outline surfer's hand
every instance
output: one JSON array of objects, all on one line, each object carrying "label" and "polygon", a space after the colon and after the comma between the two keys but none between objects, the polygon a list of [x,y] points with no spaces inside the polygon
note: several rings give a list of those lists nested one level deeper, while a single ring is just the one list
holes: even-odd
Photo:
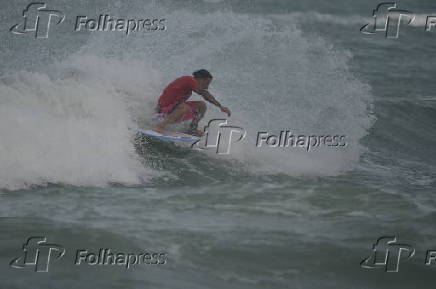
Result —
[{"label": "surfer's hand", "polygon": [[229,108],[225,107],[221,107],[221,111],[225,113],[228,113],[226,114],[230,117],[231,116],[231,112]]}]

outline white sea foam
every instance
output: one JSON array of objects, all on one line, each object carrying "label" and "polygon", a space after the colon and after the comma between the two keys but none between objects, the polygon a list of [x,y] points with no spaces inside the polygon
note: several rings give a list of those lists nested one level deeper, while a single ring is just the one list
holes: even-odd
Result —
[{"label": "white sea foam", "polygon": [[[10,189],[16,189],[32,185],[50,182],[78,185],[92,185],[101,186],[113,182],[128,184],[137,184],[150,176],[151,171],[141,165],[135,152],[127,126],[134,125],[128,110],[127,95],[136,88],[131,82],[135,75],[135,67],[131,65],[130,70],[121,75],[115,72],[118,65],[116,61],[111,62],[97,57],[73,57],[67,61],[53,66],[49,73],[36,73],[20,72],[3,79],[0,84],[0,137],[0,187]],[[141,85],[148,86],[143,82],[136,82]]]}]

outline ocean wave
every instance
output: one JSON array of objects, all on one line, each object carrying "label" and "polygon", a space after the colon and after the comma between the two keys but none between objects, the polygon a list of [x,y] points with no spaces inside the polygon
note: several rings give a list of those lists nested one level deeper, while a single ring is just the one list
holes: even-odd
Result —
[{"label": "ocean wave", "polygon": [[[116,72],[118,63],[97,58],[80,56],[52,66],[50,73],[17,72],[0,81],[0,139],[0,188],[19,189],[34,185],[42,185],[48,183],[60,183],[90,186],[104,186],[110,183],[137,184],[142,182],[152,175],[151,171],[142,166],[135,152],[127,126],[134,124],[128,110],[125,91],[117,83],[124,83],[124,87],[131,91],[135,87],[128,84],[132,74],[121,76]],[[134,73],[134,66],[129,70]]]},{"label": "ocean wave", "polygon": [[[245,128],[248,136],[244,143],[235,145],[230,155],[222,157],[206,150],[212,166],[216,158],[236,160],[252,173],[300,175],[337,175],[354,168],[365,149],[359,140],[366,135],[374,120],[371,111],[372,96],[368,85],[356,79],[348,69],[348,61],[352,56],[350,52],[336,48],[320,37],[305,36],[297,27],[294,19],[288,19],[285,25],[277,24],[267,17],[224,12],[200,14],[184,10],[166,12],[167,30],[162,33],[137,38],[114,33],[94,33],[81,49],[58,63],[54,63],[38,72],[16,72],[0,83],[2,109],[0,130],[1,154],[0,188],[15,188],[48,182],[100,186],[113,182],[132,184],[140,183],[157,172],[156,168],[140,159],[135,152],[129,127],[149,125],[158,96],[167,83],[179,76],[186,75],[199,68],[209,69],[215,76],[211,89],[221,103],[231,108],[234,113],[229,123]],[[337,150],[326,148],[308,152],[296,149],[258,149],[255,139],[258,131],[278,132],[288,130],[306,135],[317,134],[347,135],[347,149]],[[210,106],[202,126],[211,119],[225,117],[215,108]],[[146,12],[148,7],[144,6],[137,13]]]}]

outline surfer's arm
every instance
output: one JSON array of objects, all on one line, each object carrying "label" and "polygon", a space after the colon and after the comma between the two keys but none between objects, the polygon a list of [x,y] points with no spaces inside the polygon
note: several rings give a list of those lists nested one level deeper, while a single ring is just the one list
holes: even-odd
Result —
[{"label": "surfer's arm", "polygon": [[204,89],[200,89],[202,90],[198,90],[197,93],[202,96],[205,100],[211,103],[220,108],[222,108],[222,105],[217,101],[213,95],[208,92],[208,90]]},{"label": "surfer's arm", "polygon": [[219,108],[220,108],[221,111],[227,113],[229,117],[231,113],[230,111],[231,110],[226,107],[223,107],[215,98],[213,95],[208,92],[208,90],[204,89],[202,89],[202,90],[195,91],[200,95],[207,101],[213,104]]}]

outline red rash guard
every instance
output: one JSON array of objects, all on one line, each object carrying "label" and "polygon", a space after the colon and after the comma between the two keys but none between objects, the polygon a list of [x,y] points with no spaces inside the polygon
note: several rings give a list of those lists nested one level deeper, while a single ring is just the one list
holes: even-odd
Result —
[{"label": "red rash guard", "polygon": [[169,84],[164,90],[158,101],[159,107],[162,108],[172,104],[175,104],[184,102],[191,97],[193,91],[197,91],[199,86],[197,81],[191,76],[183,76],[178,78]]}]

